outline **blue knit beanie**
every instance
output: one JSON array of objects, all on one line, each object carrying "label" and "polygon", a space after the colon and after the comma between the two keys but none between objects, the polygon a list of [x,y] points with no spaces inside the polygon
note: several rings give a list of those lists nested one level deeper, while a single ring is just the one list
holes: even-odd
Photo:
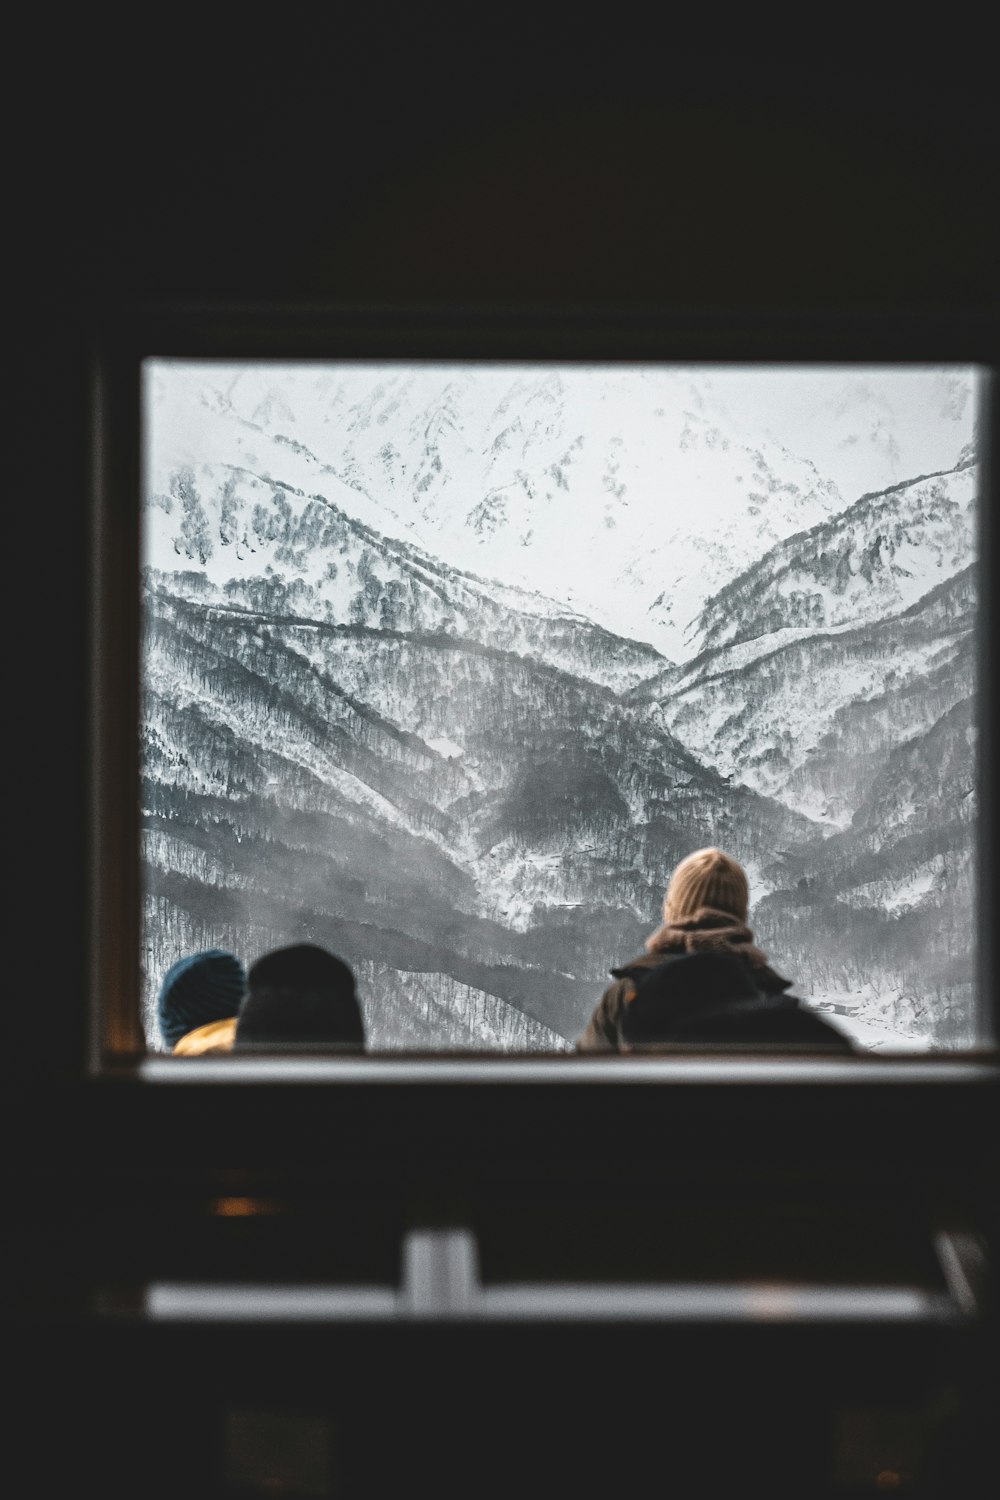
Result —
[{"label": "blue knit beanie", "polygon": [[223,950],[212,949],[184,957],[173,964],[164,977],[158,999],[157,1013],[160,1031],[165,1043],[171,1050],[184,1035],[203,1025],[235,1016],[246,990],[246,975],[243,965],[233,954]]}]

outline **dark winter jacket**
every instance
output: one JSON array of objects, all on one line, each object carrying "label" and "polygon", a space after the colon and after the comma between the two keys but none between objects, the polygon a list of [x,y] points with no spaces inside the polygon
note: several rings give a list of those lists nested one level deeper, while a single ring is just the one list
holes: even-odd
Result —
[{"label": "dark winter jacket", "polygon": [[728,914],[703,908],[692,917],[660,928],[646,941],[647,953],[612,971],[616,981],[605,991],[576,1047],[581,1051],[617,1051],[646,1046],[692,1045],[819,1048],[850,1052],[855,1049],[845,1036],[788,992],[792,983],[776,973],[753,943],[750,929]]}]

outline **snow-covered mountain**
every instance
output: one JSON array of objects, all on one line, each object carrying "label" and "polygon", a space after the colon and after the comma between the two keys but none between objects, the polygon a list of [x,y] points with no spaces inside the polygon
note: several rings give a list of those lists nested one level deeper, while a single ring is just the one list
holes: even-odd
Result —
[{"label": "snow-covered mountain", "polygon": [[974,697],[961,698],[926,730],[898,744],[888,753],[860,803],[850,826],[812,851],[788,851],[787,889],[765,897],[756,910],[758,933],[789,962],[810,972],[815,993],[837,1002],[840,1013],[945,1047],[976,1042],[977,810],[973,777],[977,730]]},{"label": "snow-covered mountain", "polygon": [[247,956],[301,937],[328,944],[356,966],[375,1045],[560,1048],[579,1033],[612,965],[636,952],[656,918],[669,870],[693,846],[721,843],[749,868],[757,933],[803,994],[910,1035],[953,1045],[971,1039],[973,946],[976,488],[974,371],[750,372],[615,367],[225,366],[154,361],[147,373],[147,469],[143,519],[145,1000],[150,1036],[156,979],[179,952],[216,944]]},{"label": "snow-covered mountain", "polygon": [[791,452],[808,455],[820,472],[834,481],[847,502],[867,492],[881,491],[915,476],[952,467],[962,456],[962,448],[975,442],[979,386],[976,373],[967,368],[922,366],[843,367],[815,365],[772,367],[765,376],[741,367],[715,367],[704,375],[716,403],[735,414],[745,427],[786,446]]},{"label": "snow-covered mountain", "polygon": [[[905,370],[869,373],[777,368],[761,371],[659,366],[563,366],[546,371],[518,365],[214,365],[157,361],[148,370],[149,489],[162,488],[175,467],[225,461],[323,496],[387,537],[408,540],[448,565],[546,595],[616,634],[650,644],[670,659],[683,660],[701,645],[695,622],[704,602],[776,542],[836,514],[862,494],[922,472],[952,467],[975,428],[974,384],[969,370]],[[818,468],[809,446],[822,447],[827,467]]]},{"label": "snow-covered mountain", "polygon": [[551,598],[447,566],[409,543],[385,537],[352,517],[322,494],[307,494],[282,482],[231,465],[203,465],[175,469],[153,496],[144,518],[144,555],[164,571],[186,568],[194,573],[200,599],[225,605],[340,624],[353,623],[376,629],[456,635],[588,675],[593,681],[624,688],[643,680],[668,664],[652,647],[617,636]]},{"label": "snow-covered mountain", "polygon": [[664,723],[698,755],[721,771],[824,822],[841,827],[849,821],[888,750],[929,725],[973,690],[975,608],[976,470],[965,462],[953,471],[861,498],[839,516],[779,543],[705,606],[700,623],[702,637],[714,644],[684,665],[669,669],[632,691],[638,701],[660,702]]},{"label": "snow-covered mountain", "polygon": [[865,1014],[941,1040],[971,1040],[974,1003],[975,863],[975,725],[978,663],[976,552],[976,470],[964,461],[952,471],[863,497],[839,516],[776,546],[705,607],[703,636],[721,642],[631,691],[630,699],[659,709],[663,722],[701,761],[836,831],[811,850],[783,850],[787,890],[771,892],[757,907],[758,932],[810,978],[814,989],[837,996],[842,1011],[863,996]]},{"label": "snow-covered mountain", "polygon": [[[760,893],[774,884],[759,851],[810,840],[810,822],[701,766],[649,713],[589,679],[471,638],[336,623],[216,602],[198,573],[161,574],[149,571],[145,585],[143,781],[148,934],[204,931],[206,903],[227,930],[245,928],[238,951],[259,950],[280,930],[324,942],[356,964],[380,965],[384,1003],[400,1011],[403,973],[437,973],[456,997],[489,994],[568,1039],[578,1035],[614,958],[636,951],[654,919],[669,871],[690,847],[722,840],[745,862]],[[147,1004],[166,952],[149,953]],[[483,1027],[469,1025],[465,1044],[484,1045]]]},{"label": "snow-covered mountain", "polygon": [[912,479],[875,494],[865,494],[844,511],[802,533],[785,538],[705,604],[697,630],[706,647],[761,640],[776,630],[856,627],[896,613],[919,600],[933,586],[953,576],[977,554],[977,470],[968,459],[949,471]]}]

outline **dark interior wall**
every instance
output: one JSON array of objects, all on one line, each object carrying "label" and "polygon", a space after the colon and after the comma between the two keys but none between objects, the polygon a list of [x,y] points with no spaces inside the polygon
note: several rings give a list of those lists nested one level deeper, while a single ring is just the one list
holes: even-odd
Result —
[{"label": "dark interior wall", "polygon": [[862,27],[831,23],[805,35],[764,26],[748,39],[717,18],[700,36],[535,20],[529,27],[480,20],[454,26],[411,10],[373,7],[315,12],[306,23],[250,28],[213,20],[182,29],[164,22],[132,40],[83,20],[60,30],[59,48],[24,53],[18,152],[24,207],[13,233],[36,283],[58,296],[141,293],[212,295],[595,298],[736,304],[952,303],[982,298],[992,271],[989,187],[996,133],[989,63],[975,34],[899,28],[869,16]]}]

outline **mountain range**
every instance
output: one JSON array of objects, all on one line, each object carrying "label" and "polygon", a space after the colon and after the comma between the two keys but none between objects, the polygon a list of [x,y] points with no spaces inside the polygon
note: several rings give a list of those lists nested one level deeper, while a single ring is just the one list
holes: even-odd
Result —
[{"label": "mountain range", "polygon": [[[295,379],[158,364],[149,374],[151,428],[143,512],[143,702],[144,1014],[154,1046],[157,978],[181,951],[225,945],[249,959],[286,941],[322,941],[354,964],[373,1046],[565,1049],[580,1032],[614,964],[640,950],[673,865],[692,848],[716,842],[747,866],[756,935],[806,998],[885,1026],[886,1038],[959,1046],[975,1036],[973,954],[975,879],[976,470],[972,404],[954,372],[924,372],[923,397],[951,401],[936,442],[952,444],[952,463],[846,499],[833,479],[771,437],[743,432],[713,384],[688,371],[614,370],[588,386],[579,370],[307,370]],[[879,459],[904,461],[902,441]]]}]

